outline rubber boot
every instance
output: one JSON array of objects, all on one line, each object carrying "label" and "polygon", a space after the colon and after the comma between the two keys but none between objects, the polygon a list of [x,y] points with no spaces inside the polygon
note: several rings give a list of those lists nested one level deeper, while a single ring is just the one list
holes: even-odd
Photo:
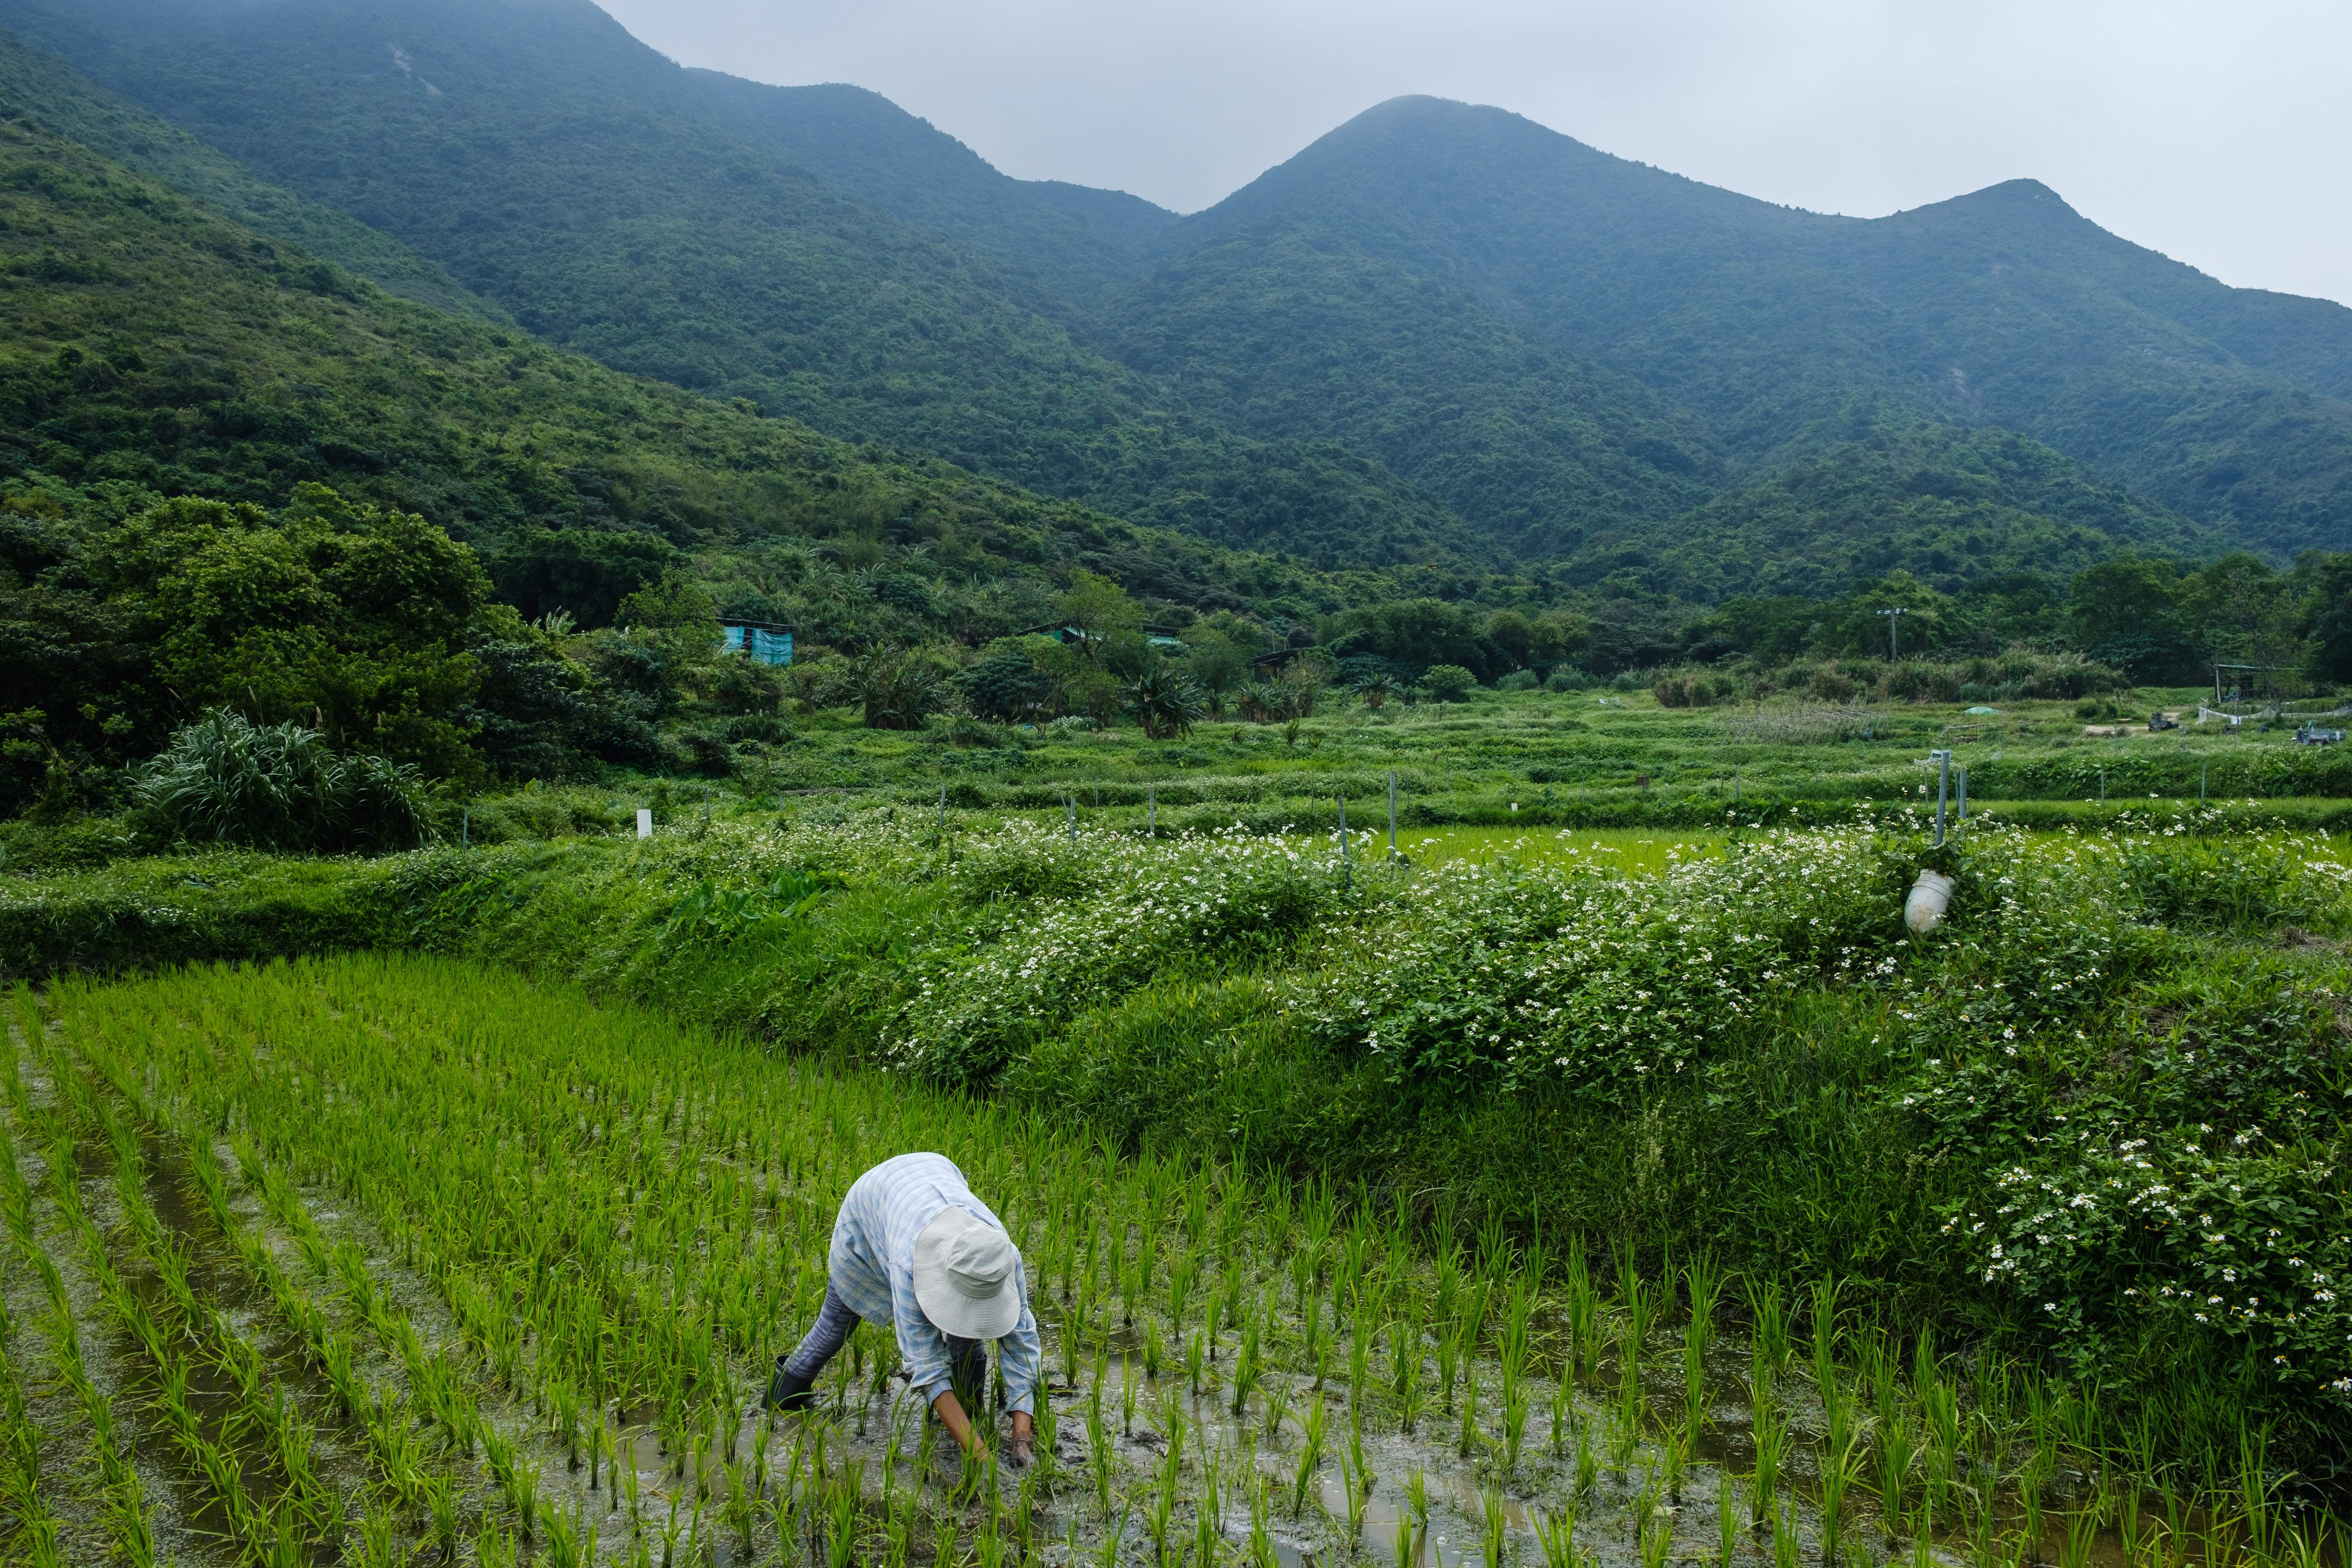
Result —
[{"label": "rubber boot", "polygon": [[797,1412],[814,1408],[816,1402],[812,1391],[814,1380],[795,1375],[787,1369],[787,1357],[779,1355],[775,1360],[772,1380],[762,1402],[763,1408],[771,1411]]}]

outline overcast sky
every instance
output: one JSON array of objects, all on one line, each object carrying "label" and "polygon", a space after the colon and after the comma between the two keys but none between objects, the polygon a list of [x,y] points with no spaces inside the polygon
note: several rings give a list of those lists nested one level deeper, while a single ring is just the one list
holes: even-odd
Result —
[{"label": "overcast sky", "polygon": [[1183,212],[1209,205],[1353,114],[1392,95],[1421,92],[1502,106],[1612,153],[1767,199],[1822,211],[1875,216],[2023,175],[2044,180],[2093,221],[2233,283],[2352,300],[2352,4],[2245,0],[601,0],[637,37],[678,60],[780,84],[843,80],[873,89],[961,140],[1006,174],[1124,189]]}]

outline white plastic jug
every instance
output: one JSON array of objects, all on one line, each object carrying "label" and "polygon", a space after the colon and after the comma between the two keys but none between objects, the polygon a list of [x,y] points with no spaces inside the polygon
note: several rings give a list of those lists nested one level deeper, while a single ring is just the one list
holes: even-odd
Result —
[{"label": "white plastic jug", "polygon": [[1932,869],[1923,869],[1918,875],[1906,898],[1904,915],[1906,926],[1915,934],[1924,936],[1936,931],[1944,920],[1955,885],[1953,879]]}]

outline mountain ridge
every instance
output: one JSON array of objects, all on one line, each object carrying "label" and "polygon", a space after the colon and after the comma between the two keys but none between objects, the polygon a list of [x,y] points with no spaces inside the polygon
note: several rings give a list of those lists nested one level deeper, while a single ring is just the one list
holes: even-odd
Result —
[{"label": "mountain ridge", "polygon": [[[2000,428],[2052,449],[2194,528],[2167,536],[2284,557],[2352,535],[2352,310],[2229,287],[2099,228],[2041,181],[2016,179],[1878,219],[1790,209],[1613,155],[1503,110],[1411,94],[1371,106],[1205,211],[1180,216],[1123,194],[1012,179],[966,144],[877,95],[843,83],[785,89],[677,67],[579,0],[456,6],[440,0],[229,6],[200,0],[0,0],[0,21],[27,23],[123,91],[339,211],[383,227],[532,329],[616,365],[719,396],[740,395],[852,439],[877,437],[1147,522],[1333,565],[1423,559],[1562,563],[1727,516],[1706,506],[1885,427]],[[382,37],[431,37],[394,59]]]}]

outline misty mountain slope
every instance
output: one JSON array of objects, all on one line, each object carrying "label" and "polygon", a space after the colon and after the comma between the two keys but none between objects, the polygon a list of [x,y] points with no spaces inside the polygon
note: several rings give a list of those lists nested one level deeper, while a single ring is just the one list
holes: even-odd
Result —
[{"label": "misty mountain slope", "polygon": [[2029,571],[2062,578],[2118,551],[2195,556],[2217,552],[2215,532],[2098,479],[2081,463],[2026,437],[1993,428],[1970,429],[1897,419],[1780,467],[1673,519],[1619,525],[1599,532],[1569,558],[1565,575],[1571,582],[1708,603],[1749,595],[1830,597],[1899,568],[1948,593]]},{"label": "misty mountain slope", "polygon": [[506,313],[458,283],[446,269],[333,208],[262,181],[234,160],[161,118],[95,86],[54,56],[0,31],[0,106],[155,179],[249,226],[373,281],[394,293],[456,312],[504,322]]},{"label": "misty mountain slope", "polygon": [[[2352,310],[2233,289],[2096,229],[2038,184],[2020,182],[1882,220],[1841,219],[1785,209],[1609,156],[1502,110],[1409,98],[1368,110],[1216,207],[1185,220],[1170,244],[1171,258],[1297,233],[1423,272],[1487,301],[1537,340],[1612,366],[1696,414],[1734,457],[1769,464],[1832,439],[1852,412],[1893,405],[1939,418],[1999,424],[2037,437],[2169,504],[2277,552],[2352,540],[2352,409],[2329,395],[2348,374],[2344,355],[2326,346]],[[2322,344],[2295,346],[2293,321],[2322,322]]]},{"label": "misty mountain slope", "polygon": [[1519,560],[1554,559],[1570,553],[1594,530],[1620,521],[1668,516],[1696,504],[1722,484],[1726,464],[1709,432],[1636,382],[1536,342],[1462,288],[1304,224],[1264,236],[1238,234],[1159,268],[1149,284],[1115,302],[1119,330],[1110,344],[1128,363],[1170,383],[1192,403],[1260,437],[1337,438],[1428,489]]},{"label": "misty mountain slope", "polygon": [[1122,193],[1013,179],[997,171],[965,145],[867,89],[839,84],[777,88],[712,71],[688,70],[682,95],[713,123],[752,145],[765,146],[863,201],[983,255],[1018,286],[1022,302],[1068,325],[1082,326],[1104,291],[1129,281],[1144,265],[1150,245],[1177,221],[1174,214]]},{"label": "misty mountain slope", "polygon": [[530,331],[620,369],[760,405],[852,440],[887,440],[1147,522],[1167,521],[1216,540],[1365,563],[1487,552],[1442,505],[1373,463],[1319,443],[1256,444],[1187,410],[1150,382],[1076,343],[1060,325],[1017,301],[1022,289],[978,252],[860,202],[773,151],[725,132],[681,69],[639,44],[584,0],[230,5],[123,0],[68,6],[10,0],[0,15],[110,87],[214,143],[263,175],[398,238],[504,307]]}]

